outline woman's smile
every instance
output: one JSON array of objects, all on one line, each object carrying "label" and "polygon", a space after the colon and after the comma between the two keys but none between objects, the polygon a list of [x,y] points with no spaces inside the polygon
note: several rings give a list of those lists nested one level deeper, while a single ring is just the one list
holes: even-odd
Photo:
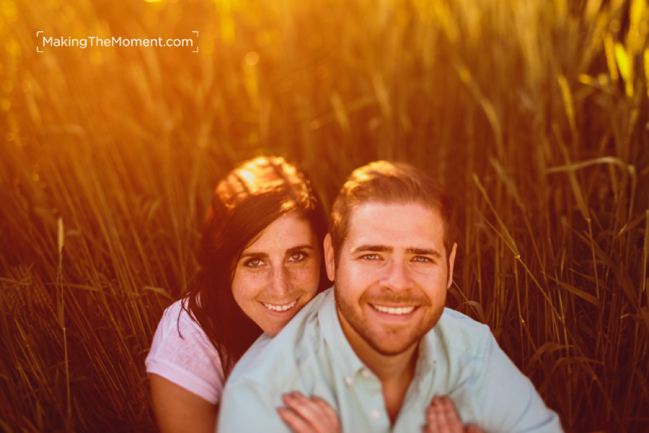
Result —
[{"label": "woman's smile", "polygon": [[275,312],[286,312],[290,310],[297,305],[297,299],[294,300],[290,302],[279,304],[273,303],[269,303],[261,302],[262,305],[269,310]]}]

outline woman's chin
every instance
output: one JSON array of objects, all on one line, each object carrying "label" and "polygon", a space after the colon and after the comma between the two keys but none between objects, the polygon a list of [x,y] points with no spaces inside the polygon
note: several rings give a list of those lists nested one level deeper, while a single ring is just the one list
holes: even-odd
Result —
[{"label": "woman's chin", "polygon": [[299,308],[295,308],[288,311],[281,312],[269,310],[264,311],[265,317],[264,324],[260,326],[266,335],[273,337],[279,333],[288,322],[292,319],[302,306],[301,304]]}]

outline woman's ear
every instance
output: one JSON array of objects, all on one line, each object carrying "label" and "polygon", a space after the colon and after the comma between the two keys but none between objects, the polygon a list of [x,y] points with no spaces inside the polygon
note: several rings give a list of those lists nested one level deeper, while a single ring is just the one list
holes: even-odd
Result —
[{"label": "woman's ear", "polygon": [[324,239],[324,257],[325,265],[327,276],[330,281],[334,282],[335,272],[335,256],[331,236],[328,232]]}]

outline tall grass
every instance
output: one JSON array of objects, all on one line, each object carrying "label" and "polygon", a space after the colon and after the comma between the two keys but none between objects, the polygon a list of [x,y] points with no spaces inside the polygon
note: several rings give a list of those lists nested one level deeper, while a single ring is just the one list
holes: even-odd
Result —
[{"label": "tall grass", "polygon": [[[644,0],[441,0],[330,0],[325,2],[206,0],[109,3],[101,0],[45,1],[0,0],[0,351],[0,429],[10,432],[65,431],[153,431],[143,364],[161,310],[187,289],[196,270],[195,249],[211,186],[234,162],[261,153],[284,154],[311,172],[328,204],[350,169],[376,158],[412,161],[441,179],[456,200],[460,261],[450,303],[491,326],[504,348],[559,413],[567,431],[647,431],[649,427],[649,319],[647,266],[649,259],[649,48],[649,8]],[[185,36],[198,29],[200,49],[140,48],[49,49],[36,54],[35,31],[57,36],[114,35],[129,37]]]}]

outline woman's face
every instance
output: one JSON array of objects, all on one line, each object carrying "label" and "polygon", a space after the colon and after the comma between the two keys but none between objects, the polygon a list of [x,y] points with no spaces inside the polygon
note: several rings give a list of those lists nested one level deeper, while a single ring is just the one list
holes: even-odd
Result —
[{"label": "woman's face", "polygon": [[233,297],[245,314],[249,317],[269,336],[275,336],[283,327],[316,293],[320,276],[320,247],[308,221],[295,212],[291,212],[278,218],[259,234],[257,238],[245,248],[235,266],[232,284]]}]

